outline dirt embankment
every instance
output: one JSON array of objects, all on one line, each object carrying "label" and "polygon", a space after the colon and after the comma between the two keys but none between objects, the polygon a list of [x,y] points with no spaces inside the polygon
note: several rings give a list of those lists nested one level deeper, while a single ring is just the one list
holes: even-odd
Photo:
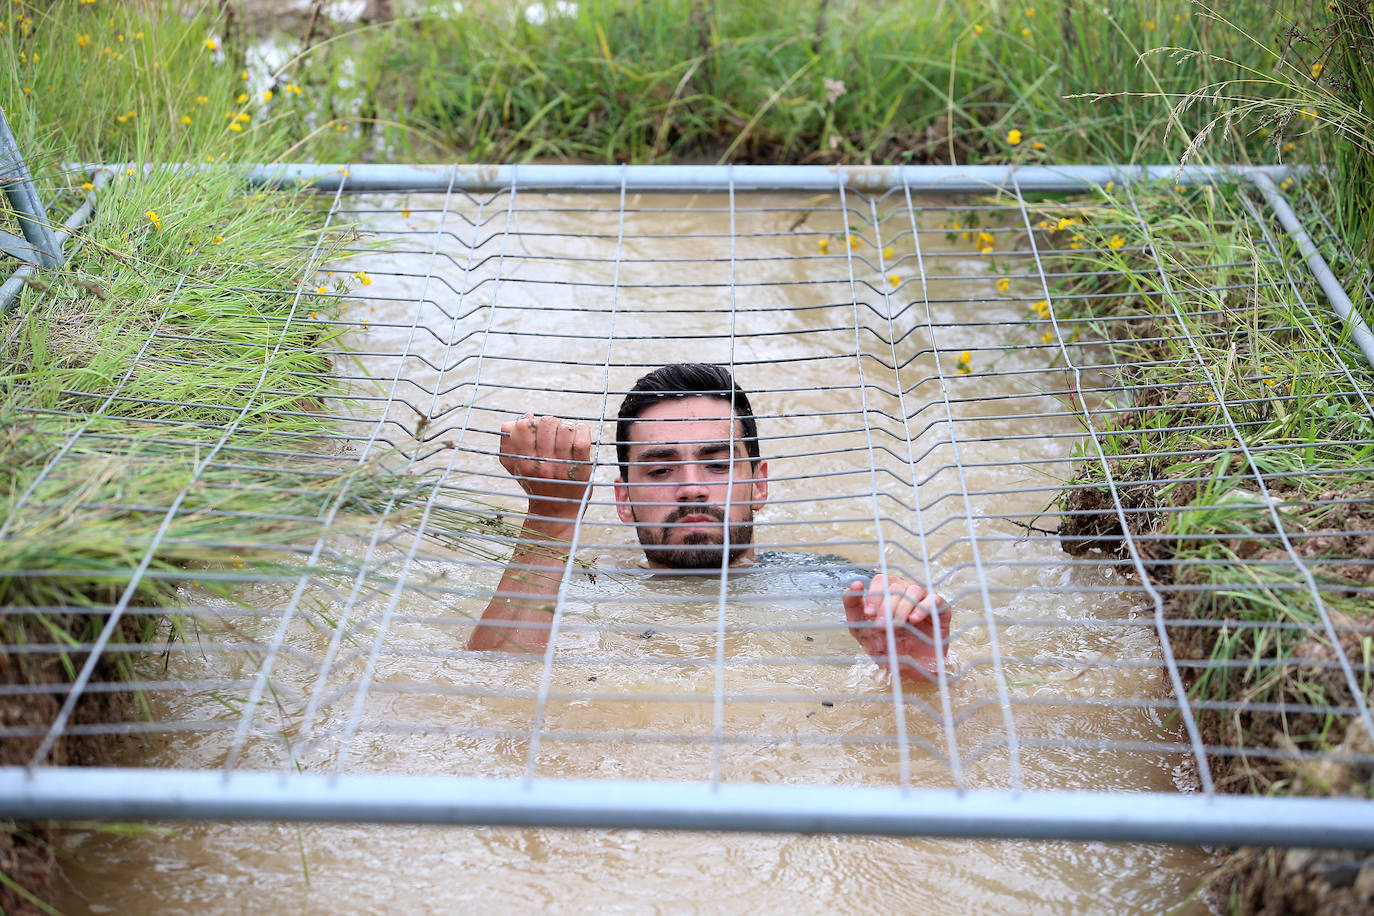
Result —
[{"label": "dirt embankment", "polygon": [[[1223,708],[1202,710],[1198,717],[1215,783],[1220,790],[1238,793],[1368,797],[1374,794],[1374,768],[1358,760],[1374,755],[1374,743],[1365,730],[1349,682],[1321,625],[1313,622],[1274,632],[1264,654],[1278,662],[1266,676],[1246,667],[1193,665],[1181,669],[1193,697],[1223,701]],[[1347,660],[1363,664],[1374,639],[1374,614],[1341,612],[1366,600],[1374,575],[1374,483],[1351,481],[1345,487],[1304,494],[1285,482],[1274,481],[1268,492],[1281,503],[1305,503],[1318,508],[1305,514],[1288,552],[1256,511],[1231,530],[1218,530],[1208,557],[1250,568],[1281,587],[1301,575],[1295,556],[1315,579]],[[1254,608],[1240,604],[1215,586],[1216,566],[1186,563],[1198,556],[1196,545],[1171,535],[1170,520],[1178,511],[1213,498],[1194,485],[1131,484],[1128,477],[1116,486],[1136,553],[1166,600],[1167,631],[1174,657],[1185,662],[1227,661],[1246,656],[1266,662],[1257,646],[1235,648],[1236,629],[1221,622],[1254,619]],[[1226,911],[1250,914],[1363,914],[1374,912],[1374,856],[1362,851],[1245,848],[1235,851],[1210,882],[1216,903]],[[1127,559],[1126,539],[1110,492],[1082,479],[1065,493],[1059,533],[1064,550],[1079,555],[1106,553]],[[1322,758],[1298,757],[1302,751],[1322,753]]]},{"label": "dirt embankment", "polygon": [[[25,692],[0,695],[0,729],[28,732],[23,736],[0,739],[0,766],[26,766],[42,743],[44,733],[55,719],[66,696],[65,688],[70,670],[79,670],[86,660],[84,653],[72,652],[63,657],[60,653],[22,654],[7,651],[6,646],[20,642],[32,643],[48,641],[32,622],[22,637],[10,632],[0,646],[0,683],[7,687],[23,687]],[[52,828],[48,824],[28,822],[17,824],[10,822],[0,832],[0,868],[29,898],[9,886],[0,886],[0,914],[37,914],[44,912],[29,899],[49,900],[58,865],[53,848]],[[59,738],[46,760],[47,765],[94,765],[106,762],[113,751],[112,739],[66,737]],[[127,716],[129,695],[122,693],[86,693],[77,704],[69,721],[74,725],[119,721]],[[86,631],[93,618],[72,614],[68,629],[74,632]],[[99,681],[118,677],[112,666],[101,663],[94,674]],[[11,626],[23,625],[13,620]]]}]

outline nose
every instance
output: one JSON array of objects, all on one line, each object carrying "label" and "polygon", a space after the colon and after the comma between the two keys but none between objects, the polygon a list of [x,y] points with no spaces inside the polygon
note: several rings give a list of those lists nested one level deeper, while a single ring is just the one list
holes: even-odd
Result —
[{"label": "nose", "polygon": [[677,497],[678,502],[707,502],[708,492],[703,477],[702,471],[696,464],[688,463],[682,466],[678,484]]}]

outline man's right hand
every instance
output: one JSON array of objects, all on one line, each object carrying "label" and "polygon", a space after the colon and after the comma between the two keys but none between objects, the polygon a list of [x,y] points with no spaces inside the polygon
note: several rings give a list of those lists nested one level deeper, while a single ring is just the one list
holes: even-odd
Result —
[{"label": "man's right hand", "polygon": [[575,522],[581,511],[585,494],[591,486],[591,434],[588,425],[547,416],[537,418],[527,412],[524,417],[504,423],[501,428],[500,462],[505,469],[516,478],[529,499],[526,525],[539,529],[551,529]]}]

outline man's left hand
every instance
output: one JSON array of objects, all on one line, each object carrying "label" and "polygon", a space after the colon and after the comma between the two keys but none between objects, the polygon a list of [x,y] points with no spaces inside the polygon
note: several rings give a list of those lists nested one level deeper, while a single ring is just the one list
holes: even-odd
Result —
[{"label": "man's left hand", "polygon": [[[903,679],[917,681],[934,680],[938,669],[937,656],[947,654],[950,625],[949,605],[942,597],[916,582],[896,576],[879,575],[873,577],[866,590],[862,581],[855,581],[843,595],[843,604],[851,633],[869,655],[884,668],[888,668],[889,651],[886,621],[891,616],[898,669]],[[939,621],[938,642],[934,625]]]}]

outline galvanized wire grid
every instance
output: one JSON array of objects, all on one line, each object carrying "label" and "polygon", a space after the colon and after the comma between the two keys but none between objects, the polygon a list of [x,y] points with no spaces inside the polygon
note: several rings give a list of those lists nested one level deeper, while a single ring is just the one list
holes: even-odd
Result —
[{"label": "galvanized wire grid", "polygon": [[[364,242],[293,289],[289,321],[319,324],[341,396],[306,406],[283,391],[242,393],[333,419],[333,431],[239,444],[241,415],[139,441],[136,458],[191,455],[195,486],[231,486],[215,474],[243,471],[252,486],[294,495],[318,484],[318,534],[274,544],[223,542],[224,562],[193,569],[161,569],[154,558],[192,513],[194,486],[167,505],[125,507],[155,519],[138,567],[111,571],[114,599],[93,609],[101,635],[77,646],[39,641],[12,650],[75,665],[77,680],[3,686],[8,702],[55,698],[47,727],[6,727],[0,740],[32,749],[28,767],[3,771],[6,812],[47,816],[253,817],[612,825],[1224,841],[1374,842],[1364,802],[1230,797],[1214,784],[1212,760],[1304,755],[1284,748],[1218,746],[1199,730],[1184,681],[1204,663],[1174,654],[1176,627],[1302,628],[1295,623],[1201,622],[1174,616],[1180,594],[1261,586],[1258,580],[1176,585],[1159,570],[1173,561],[1132,532],[1129,516],[1173,510],[1124,499],[1116,471],[1127,459],[1171,457],[1131,451],[1110,419],[1222,390],[1215,367],[1199,361],[1186,322],[1158,322],[1150,333],[1177,344],[1179,383],[1152,399],[1100,335],[1115,319],[1075,320],[1095,291],[1072,292],[1071,233],[1037,229],[1049,206],[1017,193],[942,197],[905,178],[868,193],[838,182],[816,194],[744,191],[722,170],[718,189],[669,194],[621,186],[560,193],[510,180],[491,190],[466,190],[460,170],[438,170],[416,189],[379,193],[340,174],[325,219],[362,229]],[[759,549],[798,555],[736,576],[648,577],[638,570],[634,535],[613,516],[614,418],[621,397],[642,372],[677,359],[726,364],[753,396],[773,493],[754,530]],[[551,608],[549,649],[533,656],[468,652],[464,646],[504,567],[522,502],[496,458],[500,423],[531,410],[590,423],[597,438],[597,483]],[[847,634],[837,594],[856,567],[928,581],[953,603],[951,654],[931,685],[902,688]],[[77,458],[129,445],[119,426],[139,408],[116,392],[91,396],[89,417],[35,411],[34,435],[51,432],[44,478],[83,473]],[[1127,531],[1120,549],[1066,553],[1056,532],[1083,465],[1103,467],[1109,500],[1096,510]],[[1289,708],[1373,727],[1363,696],[1371,662],[1339,651],[1341,634],[1370,630],[1327,614],[1306,633],[1324,654],[1302,660],[1348,677],[1356,706]],[[1321,603],[1328,589],[1293,546],[1305,537],[1261,474],[1253,479],[1279,549],[1254,563],[1286,570]],[[175,583],[179,604],[150,641],[117,639],[134,586],[145,576]],[[1206,315],[1211,276],[1236,272],[1203,246],[1186,252],[1187,275],[1157,266]],[[54,767],[52,748],[64,738],[102,739],[109,768]],[[1099,231],[1153,237],[1149,223],[1114,224],[1091,192],[1070,202]],[[1269,451],[1221,409],[1198,425],[1227,425],[1241,453]],[[72,718],[79,694],[123,696],[97,721]],[[1295,265],[1287,289],[1323,325],[1311,278]],[[99,677],[101,659],[128,660],[136,682]],[[1368,378],[1349,370],[1341,387],[1367,407]],[[1281,230],[1265,228],[1274,244],[1260,256],[1282,265]],[[1222,664],[1283,666],[1279,658],[1243,657]],[[1374,757],[1354,748],[1340,760],[1369,767]],[[1225,715],[1247,703],[1207,701]],[[229,585],[231,601],[204,586]]]}]

